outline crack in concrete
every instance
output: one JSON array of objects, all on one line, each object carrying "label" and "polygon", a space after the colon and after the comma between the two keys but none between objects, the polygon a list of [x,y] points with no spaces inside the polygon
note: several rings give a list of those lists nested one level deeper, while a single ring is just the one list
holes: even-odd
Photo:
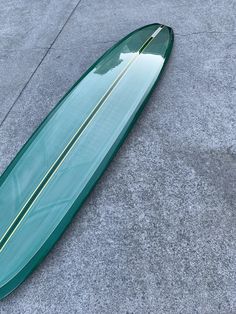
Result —
[{"label": "crack in concrete", "polygon": [[[62,51],[66,51],[79,49],[77,47],[63,48],[56,48],[49,46],[50,47],[44,46],[46,47],[41,47],[37,46],[37,47],[26,48],[12,49],[1,49],[0,47],[0,53],[3,52],[15,52],[29,50],[47,50]],[[118,41],[114,40],[110,40],[106,41],[103,41],[91,42],[91,45],[103,44],[112,43],[110,44],[114,44]]]},{"label": "crack in concrete", "polygon": [[51,47],[30,47],[32,48],[27,48],[11,49],[5,48],[1,49],[0,47],[0,53],[3,52],[3,53],[6,52],[16,52],[20,51],[35,50],[46,50],[50,48]]},{"label": "crack in concrete", "polygon": [[232,32],[228,31],[197,31],[199,32],[195,32],[183,34],[179,33],[175,33],[175,35],[180,36],[188,36],[202,34],[224,34],[231,33],[232,35]]},{"label": "crack in concrete", "polygon": [[52,47],[55,43],[65,27],[74,13],[78,7],[82,0],[79,0],[76,5],[71,12],[65,21],[63,25],[48,48],[46,48],[46,52],[45,53],[36,67],[25,84],[24,85],[20,92],[11,106],[3,119],[0,124],[0,129],[4,123],[9,115],[11,111],[14,107],[18,100],[21,96],[24,91],[39,68],[45,59]]}]

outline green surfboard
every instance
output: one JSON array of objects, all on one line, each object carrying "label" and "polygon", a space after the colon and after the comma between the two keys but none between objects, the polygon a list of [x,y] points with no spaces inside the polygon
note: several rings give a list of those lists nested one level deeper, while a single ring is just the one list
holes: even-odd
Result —
[{"label": "green surfboard", "polygon": [[158,24],[152,24],[143,27],[133,32],[120,41],[103,55],[75,84],[70,90],[60,101],[23,147],[0,178],[0,298],[4,297],[17,287],[32,271],[46,255],[61,235],[97,181],[120,146],[141,110],[156,83],[172,49],[173,39],[173,32],[171,28]]}]

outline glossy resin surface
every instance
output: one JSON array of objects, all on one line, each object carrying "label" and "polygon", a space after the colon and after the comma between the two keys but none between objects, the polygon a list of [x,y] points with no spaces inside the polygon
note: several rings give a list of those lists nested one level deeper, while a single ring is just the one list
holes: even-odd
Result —
[{"label": "glossy resin surface", "polygon": [[155,84],[172,48],[173,38],[173,31],[168,27],[157,24],[152,24],[137,30],[126,37],[113,47],[92,66],[63,98],[36,131],[9,166],[0,179],[0,298],[5,296],[20,284],[48,252],[60,236],[104,170],[124,139]]}]

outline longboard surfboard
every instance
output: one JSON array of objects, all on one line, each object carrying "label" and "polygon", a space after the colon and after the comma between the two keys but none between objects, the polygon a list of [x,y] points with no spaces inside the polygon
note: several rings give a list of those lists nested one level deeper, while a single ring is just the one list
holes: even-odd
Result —
[{"label": "longboard surfboard", "polygon": [[173,41],[173,32],[171,28],[160,24],[152,24],[143,27],[128,35],[109,50],[83,75],[59,102],[19,152],[0,178],[0,298],[4,297],[17,287],[32,271],[47,254],[61,235],[95,184],[122,143],[153,89],[171,52]]}]

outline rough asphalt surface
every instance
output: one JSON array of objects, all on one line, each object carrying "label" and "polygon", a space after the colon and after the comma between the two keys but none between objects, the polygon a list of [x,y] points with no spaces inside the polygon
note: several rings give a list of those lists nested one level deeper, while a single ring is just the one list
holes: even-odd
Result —
[{"label": "rough asphalt surface", "polygon": [[164,0],[154,1],[132,0],[106,1],[84,0],[42,1],[32,0],[6,0],[0,2],[0,170],[2,172],[35,129],[65,92],[96,59],[119,39],[135,29],[149,23],[158,22],[174,27],[175,43],[170,60],[162,79],[137,123],[112,163],[62,238],[44,261],[22,285],[0,303],[0,313],[108,313],[188,313],[236,313],[236,79],[236,2],[232,0],[198,1],[182,0],[178,1]]}]

